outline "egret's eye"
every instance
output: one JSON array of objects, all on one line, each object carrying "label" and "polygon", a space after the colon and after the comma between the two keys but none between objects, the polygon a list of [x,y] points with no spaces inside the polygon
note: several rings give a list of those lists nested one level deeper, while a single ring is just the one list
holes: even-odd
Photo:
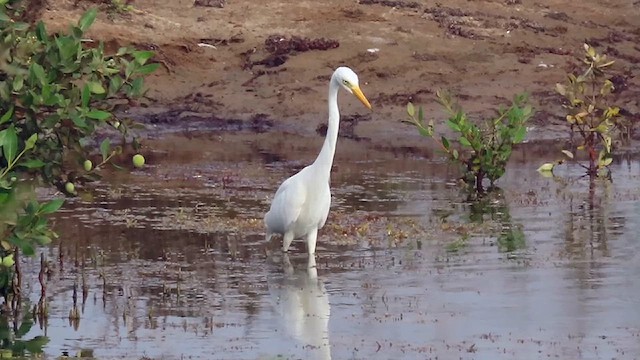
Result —
[{"label": "egret's eye", "polygon": [[347,86],[349,85],[349,81],[345,80],[343,80],[343,84]]}]

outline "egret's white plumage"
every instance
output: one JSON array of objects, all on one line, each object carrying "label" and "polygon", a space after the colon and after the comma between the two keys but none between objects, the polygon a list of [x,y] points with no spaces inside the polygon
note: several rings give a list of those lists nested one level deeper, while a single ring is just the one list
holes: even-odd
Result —
[{"label": "egret's white plumage", "polygon": [[283,182],[278,189],[272,202],[271,207],[264,217],[267,242],[275,234],[283,234],[283,251],[287,251],[293,239],[305,237],[309,254],[315,254],[318,229],[323,227],[327,219],[331,201],[331,197],[329,179],[337,141],[339,125],[339,112],[337,100],[338,90],[342,88],[354,95],[367,107],[372,107],[360,89],[357,75],[349,67],[339,67],[334,71],[329,84],[328,109],[329,117],[326,137],[320,153],[314,162]]}]

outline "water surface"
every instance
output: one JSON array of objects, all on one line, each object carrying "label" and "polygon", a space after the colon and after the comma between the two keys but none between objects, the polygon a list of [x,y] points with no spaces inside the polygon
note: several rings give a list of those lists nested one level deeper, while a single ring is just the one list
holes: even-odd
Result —
[{"label": "water surface", "polygon": [[[51,357],[91,348],[96,358],[211,359],[400,359],[632,359],[640,357],[640,246],[637,235],[640,230],[639,167],[637,159],[619,159],[613,164],[614,182],[589,185],[576,168],[559,169],[559,178],[542,178],[535,170],[544,156],[528,160],[526,147],[516,153],[504,180],[500,180],[501,194],[481,203],[469,202],[453,182],[455,171],[441,161],[397,156],[337,162],[332,180],[335,200],[329,221],[319,240],[316,258],[308,259],[303,242],[297,240],[286,257],[279,250],[279,239],[266,244],[260,219],[279,181],[304,165],[304,161],[287,161],[288,148],[267,149],[274,156],[251,156],[243,151],[258,145],[249,141],[232,158],[214,149],[205,160],[198,155],[187,159],[169,151],[165,160],[131,175],[114,175],[96,188],[91,199],[72,199],[56,219],[62,242],[41,250],[51,262],[53,273],[48,285],[49,318],[46,326],[34,327],[25,337],[45,335],[51,339],[44,351]],[[37,261],[28,259],[29,296],[34,303],[38,300]],[[78,288],[81,319],[77,323],[69,320],[75,282]],[[300,156],[313,158],[313,144]],[[83,276],[87,293],[82,297]]]}]

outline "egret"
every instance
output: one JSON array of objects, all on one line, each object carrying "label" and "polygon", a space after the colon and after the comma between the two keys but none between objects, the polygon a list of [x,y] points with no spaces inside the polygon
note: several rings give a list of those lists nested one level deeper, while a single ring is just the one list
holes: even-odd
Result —
[{"label": "egret", "polygon": [[334,72],[329,83],[328,108],[329,115],[327,133],[319,155],[313,163],[287,179],[280,185],[273,199],[270,209],[265,215],[264,220],[266,227],[266,241],[268,242],[274,234],[283,234],[283,251],[287,252],[294,239],[305,238],[309,255],[315,254],[318,229],[322,228],[326,222],[329,212],[331,200],[330,185],[330,174],[333,162],[338,134],[340,117],[337,99],[340,87],[356,96],[367,108],[371,109],[371,105],[359,87],[358,77],[353,70],[347,67],[339,67]]}]

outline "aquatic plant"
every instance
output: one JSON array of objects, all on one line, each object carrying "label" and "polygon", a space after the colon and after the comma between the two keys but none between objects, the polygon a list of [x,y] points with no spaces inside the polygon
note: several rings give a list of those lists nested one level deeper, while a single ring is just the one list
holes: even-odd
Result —
[{"label": "aquatic plant", "polygon": [[[617,129],[623,129],[626,125],[618,107],[611,104],[612,93],[615,89],[608,72],[614,61],[608,59],[606,55],[598,54],[595,49],[588,44],[584,44],[584,55],[582,62],[586,68],[581,74],[568,73],[567,80],[564,84],[556,83],[556,92],[565,99],[563,106],[567,111],[566,120],[570,128],[573,147],[562,151],[566,158],[576,161],[577,152],[585,152],[588,157],[588,165],[575,161],[583,168],[590,177],[602,176],[609,177],[610,173],[608,167],[612,161],[612,142],[613,132]],[[539,169],[548,172],[553,171],[554,166],[565,161],[559,160],[554,163],[543,164]],[[573,142],[577,137],[578,143]]]},{"label": "aquatic plant", "polygon": [[494,118],[481,121],[482,127],[470,120],[465,112],[453,100],[447,92],[437,91],[438,102],[449,116],[445,123],[457,136],[457,145],[450,139],[445,136],[436,134],[433,119],[426,123],[422,106],[417,109],[412,103],[408,103],[407,110],[409,117],[407,122],[417,127],[421,135],[432,138],[453,163],[459,164],[464,172],[462,178],[465,183],[480,193],[484,192],[484,180],[488,179],[491,187],[505,172],[507,163],[511,155],[514,145],[522,142],[526,135],[526,122],[534,114],[531,106],[527,104],[527,96],[523,94],[515,96],[511,106],[507,108],[500,108]]},{"label": "aquatic plant", "polygon": [[[131,129],[137,125],[130,120],[120,118],[113,112],[117,103],[144,95],[143,77],[157,69],[158,64],[148,62],[154,52],[122,48],[108,55],[103,43],[86,39],[85,33],[98,15],[95,9],[88,10],[66,34],[49,34],[41,21],[34,25],[23,21],[31,10],[19,0],[0,0],[0,256],[3,260],[18,254],[34,255],[36,246],[49,243],[56,235],[47,225],[47,216],[60,208],[63,202],[62,198],[42,203],[36,200],[33,189],[35,183],[53,185],[68,195],[74,195],[81,184],[99,178],[98,170],[111,162],[114,157],[122,151],[122,146],[112,148],[109,138],[104,139],[96,150],[93,139],[98,128],[116,129],[125,144]],[[0,293],[5,296],[19,292],[19,268],[7,261],[0,269]],[[134,137],[131,144],[136,149],[140,146]],[[98,160],[95,167],[90,157]]]}]

